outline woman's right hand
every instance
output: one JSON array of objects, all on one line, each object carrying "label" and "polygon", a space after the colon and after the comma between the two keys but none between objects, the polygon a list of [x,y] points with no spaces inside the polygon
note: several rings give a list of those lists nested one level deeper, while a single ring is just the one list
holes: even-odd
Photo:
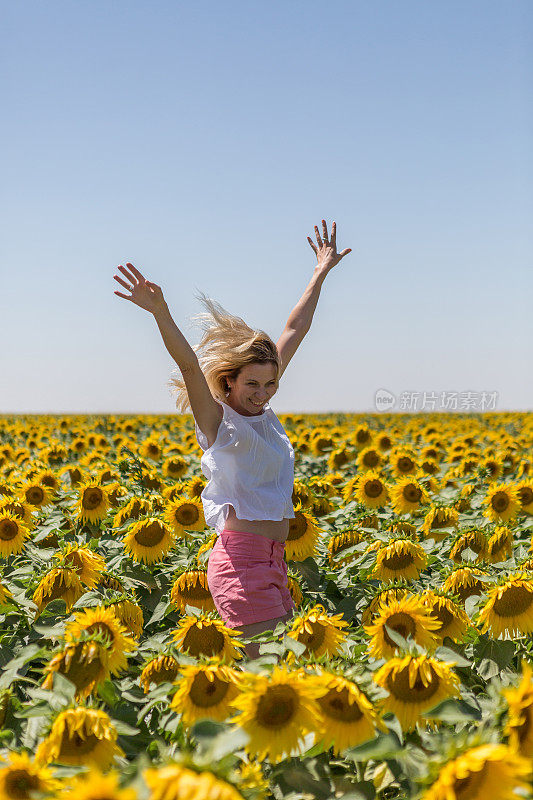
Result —
[{"label": "woman's right hand", "polygon": [[117,291],[113,292],[118,296],[131,301],[140,307],[152,313],[166,307],[166,303],[160,286],[146,280],[142,274],[130,262],[126,262],[129,271],[120,264],[118,267],[132,285],[132,287],[117,275],[113,278],[131,293],[131,295],[126,295]]}]

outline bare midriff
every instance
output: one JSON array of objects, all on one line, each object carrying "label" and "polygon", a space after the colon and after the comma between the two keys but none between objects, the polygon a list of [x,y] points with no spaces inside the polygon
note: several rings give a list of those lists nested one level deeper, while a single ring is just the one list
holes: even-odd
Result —
[{"label": "bare midriff", "polygon": [[225,530],[255,533],[274,540],[283,542],[287,539],[289,531],[289,519],[285,517],[282,521],[268,520],[242,520],[237,518],[234,507],[230,504],[228,516],[225,523]]}]

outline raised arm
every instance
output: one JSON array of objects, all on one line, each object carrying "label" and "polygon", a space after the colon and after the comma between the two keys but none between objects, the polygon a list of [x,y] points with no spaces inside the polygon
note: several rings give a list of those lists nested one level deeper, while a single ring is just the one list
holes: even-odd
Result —
[{"label": "raised arm", "polygon": [[162,292],[161,287],[147,280],[131,263],[126,262],[127,270],[122,266],[118,267],[130,283],[127,283],[115,274],[114,279],[132,294],[128,295],[115,291],[116,295],[125,299],[152,313],[158,326],[167,350],[180,369],[186,387],[194,418],[202,432],[211,440],[215,440],[219,424],[222,418],[222,407],[213,397],[195,353],[173,320]]},{"label": "raised arm", "polygon": [[277,347],[282,364],[281,375],[311,326],[313,316],[318,300],[323,282],[329,271],[346,255],[351,252],[351,247],[337,254],[336,245],[336,222],[332,223],[331,236],[329,240],[325,219],[322,221],[324,240],[320,236],[318,227],[315,225],[315,230],[318,248],[313,242],[311,238],[307,237],[310,244],[317,257],[317,263],[312,277],[303,295],[290,314],[284,330],[277,343]]}]

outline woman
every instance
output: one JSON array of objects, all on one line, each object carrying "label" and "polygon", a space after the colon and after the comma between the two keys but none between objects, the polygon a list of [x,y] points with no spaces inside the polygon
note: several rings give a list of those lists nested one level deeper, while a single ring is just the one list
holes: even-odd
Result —
[{"label": "woman", "polygon": [[[274,628],[292,617],[295,606],[288,588],[284,546],[289,530],[289,520],[295,516],[292,504],[294,473],[294,452],[285,431],[268,402],[278,389],[280,378],[310,327],[325,276],[351,249],[337,253],[335,221],[329,239],[326,222],[322,219],[323,239],[315,225],[316,243],[307,237],[317,259],[314,273],[302,297],[293,310],[276,345],[266,333],[250,329],[243,320],[229,314],[219,305],[206,298],[200,298],[210,313],[197,316],[204,320],[204,337],[193,350],[174,323],[160,287],[149,281],[130,263],[118,267],[130,283],[117,276],[113,277],[132,294],[114,293],[153,313],[167,349],[179,368],[183,379],[173,379],[172,384],[178,388],[176,406],[182,413],[190,405],[195,421],[196,435],[203,452],[201,465],[208,482],[201,495],[206,521],[215,527],[218,537],[208,562],[208,584],[219,614],[226,623],[248,637]],[[248,643],[245,651],[250,658],[258,656],[258,644]]]}]

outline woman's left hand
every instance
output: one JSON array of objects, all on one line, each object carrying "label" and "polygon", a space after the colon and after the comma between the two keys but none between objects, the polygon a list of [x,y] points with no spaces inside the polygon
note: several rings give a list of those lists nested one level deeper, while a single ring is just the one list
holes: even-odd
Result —
[{"label": "woman's left hand", "polygon": [[336,265],[346,255],[351,252],[351,248],[345,249],[341,253],[337,253],[336,244],[336,223],[332,222],[331,237],[328,241],[328,233],[325,219],[322,220],[323,232],[323,240],[320,236],[318,227],[315,224],[315,231],[318,247],[317,248],[311,238],[307,237],[308,240],[317,257],[317,264],[315,272],[326,273]]}]

